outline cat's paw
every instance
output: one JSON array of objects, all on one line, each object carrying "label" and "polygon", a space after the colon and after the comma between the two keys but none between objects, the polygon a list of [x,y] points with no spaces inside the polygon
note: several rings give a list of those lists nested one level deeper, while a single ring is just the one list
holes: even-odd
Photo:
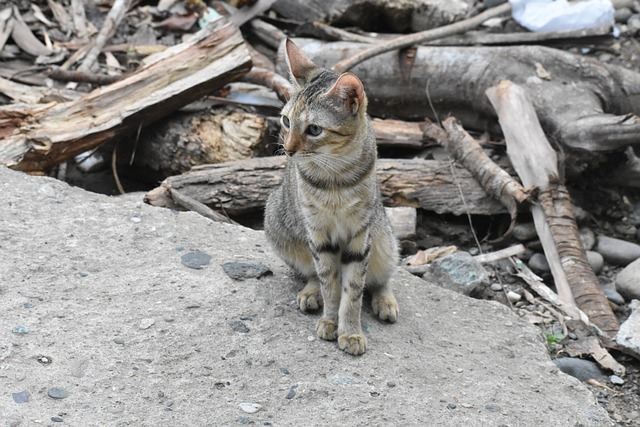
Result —
[{"label": "cat's paw", "polygon": [[365,336],[361,334],[355,334],[351,335],[343,334],[338,337],[338,344],[340,349],[352,355],[360,355],[366,352],[367,345],[367,340]]},{"label": "cat's paw", "polygon": [[396,322],[399,312],[399,307],[397,302],[393,294],[387,293],[383,293],[372,296],[372,307],[373,311],[380,319],[388,321],[392,323]]},{"label": "cat's paw", "polygon": [[317,287],[312,287],[308,286],[298,293],[297,298],[297,303],[301,311],[304,312],[316,311],[322,307],[323,303],[322,297],[320,291]]},{"label": "cat's paw", "polygon": [[337,339],[337,330],[338,326],[335,320],[323,317],[318,320],[316,327],[317,336],[322,339],[332,341]]}]

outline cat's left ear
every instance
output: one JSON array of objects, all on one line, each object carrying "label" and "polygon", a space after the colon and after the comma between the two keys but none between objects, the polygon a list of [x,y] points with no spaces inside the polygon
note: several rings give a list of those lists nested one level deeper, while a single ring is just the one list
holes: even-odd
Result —
[{"label": "cat's left ear", "polygon": [[328,93],[336,98],[344,108],[352,114],[356,114],[366,101],[366,98],[363,85],[357,76],[349,72],[348,72],[341,75]]},{"label": "cat's left ear", "polygon": [[294,42],[287,38],[285,42],[285,59],[292,79],[292,83],[296,84],[301,87],[308,83],[313,73],[318,68],[311,60]]}]

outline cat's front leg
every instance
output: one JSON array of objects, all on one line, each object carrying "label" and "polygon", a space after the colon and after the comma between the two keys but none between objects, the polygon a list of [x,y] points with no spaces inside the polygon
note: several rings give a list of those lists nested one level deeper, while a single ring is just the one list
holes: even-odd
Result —
[{"label": "cat's front leg", "polygon": [[317,336],[322,339],[327,340],[336,340],[338,336],[338,318],[341,294],[340,287],[340,270],[339,247],[331,243],[317,239],[315,244],[311,242],[311,248],[316,268],[316,272],[320,283],[320,287],[323,304],[323,314],[317,323],[316,328]]},{"label": "cat's front leg", "polygon": [[364,233],[351,241],[341,256],[341,277],[342,287],[339,313],[338,340],[339,347],[348,353],[355,355],[363,354],[367,347],[367,341],[361,329],[361,315],[362,299],[365,286],[365,278],[370,249],[368,233]]}]

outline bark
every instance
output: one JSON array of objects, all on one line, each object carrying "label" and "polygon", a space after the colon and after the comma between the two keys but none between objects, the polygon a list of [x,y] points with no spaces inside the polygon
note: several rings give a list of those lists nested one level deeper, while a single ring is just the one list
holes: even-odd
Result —
[{"label": "bark", "polygon": [[250,57],[238,29],[221,19],[212,23],[187,42],[170,48],[155,56],[150,63],[124,79],[96,90],[74,101],[63,103],[51,103],[37,110],[15,105],[0,110],[0,132],[4,138],[0,143],[0,162],[13,168],[28,171],[37,171],[72,158],[77,154],[95,147],[115,137],[132,133],[231,81],[248,71],[251,65]]},{"label": "bark", "polygon": [[[508,47],[425,47],[411,48],[401,52],[387,52],[351,69],[362,80],[369,100],[368,110],[371,116],[409,120],[423,119],[426,110],[430,115],[433,107],[440,117],[455,115],[468,129],[495,130],[496,114],[483,92],[505,78],[525,87],[545,131],[566,146],[586,150],[612,150],[640,142],[640,123],[633,111],[640,111],[640,73],[560,50],[538,46],[512,46]],[[349,42],[327,43],[315,40],[295,39],[296,43],[319,65],[329,67],[364,50],[371,45]],[[549,81],[536,76],[536,63],[550,73]],[[284,70],[284,64],[280,62],[277,69]]]},{"label": "bark", "polygon": [[[170,190],[177,190],[186,196],[217,210],[223,210],[232,216],[250,213],[263,208],[269,195],[281,182],[286,156],[258,158],[198,167],[184,174],[167,178],[160,186],[147,194],[146,201],[154,206],[173,207],[177,206],[171,199]],[[385,205],[418,207],[438,213],[452,213],[458,215],[466,213],[465,206],[462,202],[460,192],[464,194],[466,206],[470,213],[487,215],[503,213],[504,209],[499,203],[487,196],[473,177],[463,168],[453,167],[447,162],[416,159],[379,159],[378,164],[378,176]]]},{"label": "bark", "polygon": [[532,103],[528,100],[524,90],[515,84],[505,81],[487,91],[488,96],[497,111],[507,144],[507,152],[513,165],[526,188],[537,187],[539,194],[538,199],[539,205],[532,205],[534,221],[561,298],[564,302],[569,303],[574,299],[580,309],[588,315],[591,322],[612,338],[619,329],[619,324],[608,303],[607,299],[598,287],[598,280],[586,259],[586,253],[580,242],[577,225],[574,218],[572,201],[566,188],[559,180],[561,173],[558,169],[557,157],[547,140],[538,120]]}]

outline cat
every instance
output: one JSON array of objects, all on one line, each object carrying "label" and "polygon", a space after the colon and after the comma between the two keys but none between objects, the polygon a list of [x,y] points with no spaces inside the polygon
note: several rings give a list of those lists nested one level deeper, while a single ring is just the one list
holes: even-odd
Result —
[{"label": "cat", "polygon": [[389,281],[398,264],[398,246],[383,206],[376,176],[377,149],[374,133],[366,113],[367,98],[360,80],[352,73],[337,74],[316,65],[288,38],[285,43],[285,56],[293,88],[281,114],[284,152],[288,157],[282,184],[270,196],[266,206],[264,226],[267,238],[275,251],[295,273],[308,283],[296,298],[302,312],[318,310],[323,305],[323,313],[316,326],[317,336],[325,340],[337,340],[339,348],[353,355],[364,354],[368,345],[361,328],[361,310],[364,287],[371,293],[373,312],[381,319],[391,322],[397,321],[399,309]]}]

